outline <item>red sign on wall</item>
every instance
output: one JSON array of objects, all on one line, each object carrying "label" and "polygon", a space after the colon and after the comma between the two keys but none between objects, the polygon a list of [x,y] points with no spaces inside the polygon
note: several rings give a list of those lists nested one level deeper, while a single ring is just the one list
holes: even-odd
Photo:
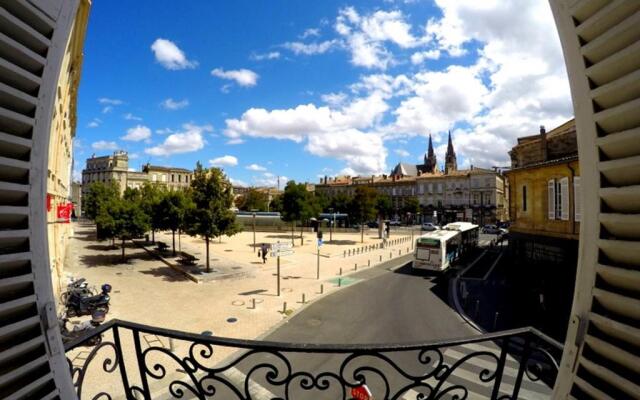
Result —
[{"label": "red sign on wall", "polygon": [[68,223],[73,209],[73,203],[67,203],[65,204],[59,204],[57,207],[57,216],[58,222],[67,223]]},{"label": "red sign on wall", "polygon": [[54,197],[50,194],[47,194],[46,197],[46,202],[47,212],[50,212],[52,208],[53,198]]},{"label": "red sign on wall", "polygon": [[364,383],[363,385],[356,387],[352,388],[351,391],[351,397],[357,400],[373,400],[373,398],[372,394],[368,388]]}]

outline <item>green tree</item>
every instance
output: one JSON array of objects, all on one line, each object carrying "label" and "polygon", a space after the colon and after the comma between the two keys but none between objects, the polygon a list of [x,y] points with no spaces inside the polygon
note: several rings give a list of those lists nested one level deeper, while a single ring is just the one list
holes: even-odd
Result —
[{"label": "green tree", "polygon": [[108,182],[109,183],[95,182],[90,184],[83,199],[83,210],[85,215],[92,220],[95,220],[99,213],[101,208],[112,199],[119,197],[119,189],[116,183],[112,181]]},{"label": "green tree", "polygon": [[375,217],[376,213],[376,201],[377,193],[373,188],[366,186],[358,186],[355,191],[355,194],[351,202],[350,211],[350,216],[352,221],[360,224],[361,234],[361,242],[364,242],[364,227],[365,223]]},{"label": "green tree", "polygon": [[189,192],[193,205],[187,208],[185,219],[186,232],[191,235],[199,235],[205,238],[206,252],[206,271],[210,273],[209,240],[222,235],[233,235],[239,231],[239,227],[235,220],[235,215],[231,209],[233,204],[232,186],[222,171],[218,168],[205,169],[198,161],[190,187]]},{"label": "green tree", "polygon": [[409,223],[410,215],[412,217],[416,215],[420,211],[420,207],[419,200],[414,197],[409,197],[404,200],[404,204],[401,209],[402,214],[406,220],[407,223]]},{"label": "green tree", "polygon": [[185,216],[187,209],[191,208],[189,204],[191,200],[183,190],[176,190],[174,191],[167,191],[163,193],[161,198],[155,207],[153,214],[159,216],[158,225],[158,229],[163,230],[172,230],[172,242],[173,256],[176,256],[175,239],[176,232],[184,226]]},{"label": "green tree", "polygon": [[329,203],[329,207],[333,208],[335,212],[348,212],[352,198],[345,193],[339,192],[334,196],[330,198]]},{"label": "green tree", "polygon": [[101,208],[100,212],[96,218],[98,229],[103,238],[108,238],[121,240],[122,254],[122,261],[125,262],[125,242],[132,239],[143,235],[149,228],[149,218],[143,210],[139,201],[132,201],[128,199],[118,197],[112,199]]},{"label": "green tree", "polygon": [[159,212],[158,205],[167,190],[165,186],[155,183],[145,182],[140,191],[141,206],[146,215],[149,216],[150,228],[152,235],[152,242],[155,242],[155,231],[158,230],[163,216]]},{"label": "green tree", "polygon": [[283,210],[283,203],[282,205],[283,196],[281,195],[277,195],[272,198],[272,199],[269,205],[269,210],[272,212],[282,212]]},{"label": "green tree", "polygon": [[300,233],[301,245],[303,245],[303,234],[302,225],[304,221],[318,213],[317,204],[314,203],[310,193],[306,190],[306,185],[302,183],[298,184],[292,180],[287,183],[282,198],[282,219],[287,222],[291,222],[292,226],[292,243],[294,246],[295,225],[296,221],[301,221],[301,231]]},{"label": "green tree", "polygon": [[249,188],[247,192],[241,196],[237,200],[236,204],[239,209],[243,211],[250,211],[254,210],[261,211],[267,211],[269,203],[268,194],[264,192],[258,190],[254,188]]}]

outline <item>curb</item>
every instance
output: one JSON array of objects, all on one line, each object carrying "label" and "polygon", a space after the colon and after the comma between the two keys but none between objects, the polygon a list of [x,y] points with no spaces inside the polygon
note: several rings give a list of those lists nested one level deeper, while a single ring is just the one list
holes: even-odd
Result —
[{"label": "curb", "polygon": [[484,329],[475,323],[464,311],[460,303],[458,295],[458,282],[461,275],[471,268],[486,254],[488,250],[484,250],[482,254],[468,266],[463,270],[459,272],[450,280],[448,296],[450,306],[454,309],[465,322],[481,334],[487,333]]}]

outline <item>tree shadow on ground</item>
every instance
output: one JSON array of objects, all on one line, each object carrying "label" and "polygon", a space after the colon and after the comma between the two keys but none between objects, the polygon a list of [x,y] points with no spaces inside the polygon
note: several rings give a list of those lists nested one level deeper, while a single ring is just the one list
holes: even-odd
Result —
[{"label": "tree shadow on ground", "polygon": [[85,246],[85,249],[89,250],[100,251],[110,251],[119,250],[120,248],[118,245],[114,246],[110,244],[92,244],[94,245],[89,245]]},{"label": "tree shadow on ground", "polygon": [[149,275],[156,277],[161,277],[163,281],[170,282],[180,282],[189,281],[189,279],[167,266],[162,266],[142,271],[138,271],[142,274]]},{"label": "tree shadow on ground", "polygon": [[394,270],[394,273],[402,274],[420,277],[432,283],[434,285],[429,289],[446,304],[450,306],[449,299],[449,283],[454,274],[452,269],[442,272],[438,272],[418,269],[414,269],[410,263],[408,263],[400,268]]},{"label": "tree shadow on ground", "polygon": [[[281,235],[268,235],[264,236],[267,238],[284,239],[289,239],[289,240],[293,237],[290,235],[283,234]],[[299,238],[300,238],[299,233],[295,235],[294,238],[299,240]]]},{"label": "tree shadow on ground", "polygon": [[354,245],[359,243],[353,240],[330,240],[332,241],[327,241],[326,244],[336,245],[340,246],[347,245]]},{"label": "tree shadow on ground", "polygon": [[80,260],[83,265],[90,268],[92,267],[111,266],[115,267],[130,264],[135,260],[149,261],[154,258],[145,251],[134,253],[125,254],[125,261],[123,262],[119,249],[117,253],[109,254],[101,254],[81,255]]}]

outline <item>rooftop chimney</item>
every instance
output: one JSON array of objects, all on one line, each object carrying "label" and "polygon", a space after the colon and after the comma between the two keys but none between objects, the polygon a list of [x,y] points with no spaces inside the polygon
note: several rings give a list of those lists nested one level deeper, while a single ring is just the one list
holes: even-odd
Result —
[{"label": "rooftop chimney", "polygon": [[541,125],[540,128],[540,135],[545,135],[546,133],[546,131],[544,125]]}]

